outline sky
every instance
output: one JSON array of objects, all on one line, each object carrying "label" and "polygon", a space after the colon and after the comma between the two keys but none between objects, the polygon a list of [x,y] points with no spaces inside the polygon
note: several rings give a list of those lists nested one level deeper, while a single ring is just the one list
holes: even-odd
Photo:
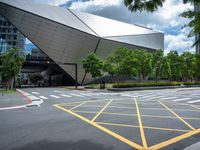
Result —
[{"label": "sky", "polygon": [[182,27],[188,22],[188,20],[179,16],[183,12],[189,9],[194,8],[189,4],[183,4],[181,0],[166,0],[162,8],[159,8],[156,12],[152,13],[142,12],[130,12],[124,5],[122,0],[33,0],[33,1],[46,4],[58,6],[62,5],[64,7],[94,14],[113,19],[125,22],[132,24],[137,24],[151,28],[156,31],[164,32],[165,36],[165,51],[164,49],[165,54],[172,50],[176,50],[180,53],[187,51],[193,52],[195,51],[193,47],[191,47],[194,39],[190,38],[190,39],[186,37],[190,29]]}]

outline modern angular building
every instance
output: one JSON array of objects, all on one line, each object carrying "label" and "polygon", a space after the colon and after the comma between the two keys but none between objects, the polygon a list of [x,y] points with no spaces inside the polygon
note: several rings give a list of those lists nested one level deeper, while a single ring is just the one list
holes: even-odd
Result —
[{"label": "modern angular building", "polygon": [[152,51],[164,48],[164,34],[141,26],[129,24],[94,15],[64,8],[40,4],[33,3],[29,0],[0,0],[0,14],[4,16],[8,20],[42,51],[46,54],[68,74],[75,80],[75,71],[74,66],[69,64],[77,64],[78,68],[78,84],[92,82],[92,79],[90,75],[85,75],[84,69],[82,67],[81,60],[87,57],[88,53],[95,52],[100,58],[105,58],[117,48],[124,47],[132,49],[145,49]]},{"label": "modern angular building", "polygon": [[24,47],[25,41],[25,37],[13,26],[12,26],[10,22],[8,22],[5,18],[0,15],[0,55],[6,51],[9,47],[15,47],[23,49]]}]

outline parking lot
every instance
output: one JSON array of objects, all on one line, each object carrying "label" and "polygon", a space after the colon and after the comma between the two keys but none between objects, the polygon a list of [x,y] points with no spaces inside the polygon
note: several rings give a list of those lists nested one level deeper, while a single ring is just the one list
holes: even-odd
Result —
[{"label": "parking lot", "polygon": [[135,98],[130,98],[128,99],[122,99],[91,101],[86,101],[80,102],[59,104],[55,104],[54,106],[82,120],[106,133],[131,146],[136,149],[158,149],[169,146],[169,145],[189,137],[196,134],[200,133],[200,108],[196,107],[186,104],[182,104],[170,103],[158,101],[151,101],[145,102],[143,101],[139,101]]},{"label": "parking lot", "polygon": [[[1,132],[0,139],[0,148],[8,150],[23,150],[27,149],[34,150],[44,146],[47,149],[70,149],[74,150],[79,149],[87,150],[94,149],[108,150],[116,149],[123,150],[137,149],[154,150],[158,149],[167,150],[175,150],[183,149],[200,141],[200,117],[199,90],[183,89],[145,91],[113,92],[94,90],[68,90],[61,88],[48,88],[38,89],[35,88],[31,89],[25,89],[25,94],[37,101],[41,99],[44,101],[39,107],[29,107],[25,109],[17,109],[0,111],[0,119],[2,123],[0,125]],[[38,148],[31,148],[35,146],[36,144]],[[13,149],[13,147],[20,147],[17,149]],[[55,147],[55,143],[60,142]]]}]

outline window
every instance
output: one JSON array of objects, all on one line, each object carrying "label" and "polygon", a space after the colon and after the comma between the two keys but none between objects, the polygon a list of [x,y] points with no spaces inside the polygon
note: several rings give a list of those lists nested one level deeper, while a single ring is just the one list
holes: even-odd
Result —
[{"label": "window", "polygon": [[13,42],[13,46],[16,46],[16,42]]},{"label": "window", "polygon": [[14,35],[13,38],[15,40],[17,40],[17,35]]},{"label": "window", "polygon": [[7,22],[5,21],[4,20],[3,25],[6,26]]},{"label": "window", "polygon": [[14,33],[17,33],[17,29],[15,28],[13,29]]}]

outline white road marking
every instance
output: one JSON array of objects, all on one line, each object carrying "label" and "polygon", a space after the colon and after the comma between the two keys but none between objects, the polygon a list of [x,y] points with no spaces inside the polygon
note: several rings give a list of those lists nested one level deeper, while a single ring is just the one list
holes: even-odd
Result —
[{"label": "white road marking", "polygon": [[32,94],[40,95],[39,94],[41,93],[36,92],[32,92]]},{"label": "white road marking", "polygon": [[71,93],[70,95],[78,97],[85,97],[77,94]]},{"label": "white road marking", "polygon": [[84,96],[92,96],[92,95],[84,93],[78,93]]},{"label": "white road marking", "polygon": [[63,93],[63,91],[54,90],[54,92],[59,93]]},{"label": "white road marking", "polygon": [[51,97],[59,99],[57,98],[61,98],[59,96],[51,95],[50,94]]},{"label": "white road marking", "polygon": [[189,100],[192,98],[183,98],[174,100],[172,100],[176,102],[178,101],[182,101]]},{"label": "white road marking", "polygon": [[38,96],[43,99],[49,99],[47,97],[43,96]]},{"label": "white road marking", "polygon": [[148,98],[153,96],[153,97],[157,95],[146,95],[142,97],[144,98]]},{"label": "white road marking", "polygon": [[135,98],[133,97],[137,97],[138,96],[134,96],[129,94],[121,94],[121,96],[131,97]]},{"label": "white road marking", "polygon": [[148,100],[156,99],[159,98],[163,98],[167,96],[155,96],[153,97],[148,98]]},{"label": "white road marking", "polygon": [[30,104],[26,105],[28,107],[33,106],[37,105],[36,106],[40,107],[40,106],[44,101],[40,99],[40,101],[34,101]]},{"label": "white road marking", "polygon": [[168,97],[166,98],[162,98],[162,100],[174,99],[178,97]]},{"label": "white road marking", "polygon": [[195,100],[193,101],[188,101],[187,103],[191,104],[194,103],[200,102],[200,100]]},{"label": "white road marking", "polygon": [[72,97],[70,95],[62,94],[60,94],[61,96],[66,97]]},{"label": "white road marking", "polygon": [[0,108],[0,110],[7,110],[14,109],[25,108],[26,106],[27,105],[22,105],[20,106],[8,107]]},{"label": "white road marking", "polygon": [[32,100],[36,100],[41,99],[35,96],[31,95],[29,96],[28,97]]}]

